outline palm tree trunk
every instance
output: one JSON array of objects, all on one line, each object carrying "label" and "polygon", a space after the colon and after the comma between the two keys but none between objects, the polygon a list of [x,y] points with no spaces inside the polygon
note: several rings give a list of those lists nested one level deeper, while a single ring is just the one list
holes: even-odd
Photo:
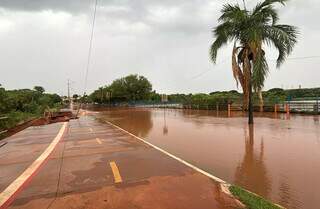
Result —
[{"label": "palm tree trunk", "polygon": [[264,102],[263,98],[262,91],[260,88],[258,92],[260,107],[260,112],[263,112],[264,106]]},{"label": "palm tree trunk", "polygon": [[243,89],[243,111],[247,111],[248,109],[249,95],[249,93],[246,85]]},{"label": "palm tree trunk", "polygon": [[246,80],[246,84],[248,95],[248,122],[249,124],[253,124],[253,111],[252,94],[252,66],[249,59],[249,47],[246,47],[245,51],[244,52],[244,60],[243,67]]}]

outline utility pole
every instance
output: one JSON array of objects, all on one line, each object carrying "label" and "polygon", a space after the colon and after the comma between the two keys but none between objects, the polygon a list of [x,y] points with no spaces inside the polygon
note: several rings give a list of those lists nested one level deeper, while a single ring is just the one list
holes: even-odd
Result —
[{"label": "utility pole", "polygon": [[69,106],[70,110],[73,110],[73,102],[71,98],[70,91],[70,87],[71,85],[70,80],[69,78],[67,83],[68,89],[68,96]]},{"label": "utility pole", "polygon": [[69,102],[71,102],[70,97],[70,82],[69,78],[67,82],[68,92],[68,98]]}]

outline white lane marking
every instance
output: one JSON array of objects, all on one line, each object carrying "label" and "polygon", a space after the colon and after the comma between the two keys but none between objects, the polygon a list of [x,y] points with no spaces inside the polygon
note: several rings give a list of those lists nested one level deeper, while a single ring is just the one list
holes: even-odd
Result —
[{"label": "white lane marking", "polygon": [[102,143],[102,141],[98,138],[96,138],[97,143],[101,145]]},{"label": "white lane marking", "polygon": [[[225,186],[229,187],[230,185],[230,184],[223,180],[197,167],[178,157],[156,146],[133,134],[110,122],[106,120],[104,121],[111,125],[132,136],[137,139],[152,147],[161,152],[184,164],[189,167],[199,172],[208,177]],[[264,199],[264,198],[259,195],[248,190],[243,189],[246,191]],[[279,206],[281,208],[286,209],[286,208],[278,204],[275,205]],[[231,196],[236,199],[233,195]],[[229,193],[231,192],[227,192],[227,194]],[[276,203],[272,203],[274,204]]]},{"label": "white lane marking", "polygon": [[223,180],[201,169],[195,166],[180,158],[160,148],[155,145],[154,145],[149,142],[148,142],[141,138],[129,132],[114,124],[108,121],[105,121],[109,124],[132,136],[137,139],[152,147],[161,152],[182,163],[191,168],[214,180],[220,183],[224,184],[227,183]]},{"label": "white lane marking", "polygon": [[68,122],[64,122],[64,123],[60,130],[58,134],[51,143],[41,155],[14,181],[2,192],[0,194],[0,209],[21,187],[37,170],[53,151],[54,149],[61,139],[66,128]]}]

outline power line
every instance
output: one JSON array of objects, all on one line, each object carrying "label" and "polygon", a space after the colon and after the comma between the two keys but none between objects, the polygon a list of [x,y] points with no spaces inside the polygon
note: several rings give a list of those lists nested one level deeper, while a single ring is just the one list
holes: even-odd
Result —
[{"label": "power line", "polygon": [[[93,40],[95,24],[97,8],[98,0],[95,0],[94,11],[92,23],[92,27],[91,32],[89,44],[88,56],[86,70],[85,76],[84,87],[83,97],[85,97],[87,89],[88,76],[90,65],[92,50]],[[83,101],[81,101],[76,114],[76,118],[78,116],[80,109],[82,105]]]},{"label": "power line", "polygon": [[98,0],[95,0],[94,12],[93,17],[92,23],[92,27],[90,39],[89,45],[88,56],[86,70],[85,76],[84,91],[84,95],[86,94],[87,88],[88,76],[90,65],[92,50],[93,40],[95,24],[96,16],[97,6]]},{"label": "power line", "polygon": [[[193,80],[198,78],[202,76],[212,70],[211,67],[210,69],[202,72],[190,78],[189,79],[189,80]],[[221,62],[215,65],[216,66],[218,66],[226,62],[229,58],[224,59],[222,62]]]},{"label": "power line", "polygon": [[[320,58],[320,56],[307,56],[303,57],[296,57],[288,58],[285,60],[298,60],[309,59]],[[196,79],[202,76],[212,70],[213,69],[209,69],[209,70],[204,71],[194,76],[189,79],[190,80]],[[228,58],[224,60],[220,63],[214,66],[218,66],[226,62]],[[271,61],[275,61],[278,59],[268,59]]]},{"label": "power line", "polygon": [[[320,56],[305,56],[303,57],[292,57],[286,58],[286,61],[296,60],[300,60],[315,59],[320,58]],[[277,61],[277,59],[275,58],[271,59],[266,59],[269,61]]]},{"label": "power line", "polygon": [[287,58],[287,60],[296,60],[307,59],[320,58],[320,56],[307,56],[303,57],[297,57]]}]

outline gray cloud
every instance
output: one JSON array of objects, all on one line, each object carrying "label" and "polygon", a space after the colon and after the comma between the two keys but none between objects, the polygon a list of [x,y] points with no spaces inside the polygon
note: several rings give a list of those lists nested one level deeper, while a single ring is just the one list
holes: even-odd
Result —
[{"label": "gray cloud", "polygon": [[[219,56],[220,65],[214,65],[210,62],[208,52],[209,46],[212,40],[211,30],[216,24],[222,4],[226,2],[237,2],[237,0],[230,1],[222,0],[99,0],[91,66],[89,76],[89,90],[92,90],[111,81],[116,78],[131,73],[139,73],[147,76],[154,84],[155,89],[164,92],[209,92],[214,90],[235,89],[235,84],[232,78],[230,66],[230,46],[222,50]],[[9,88],[31,87],[39,84],[45,86],[48,90],[65,93],[66,89],[65,85],[67,78],[75,81],[73,87],[75,92],[81,93],[83,86],[84,75],[94,0],[1,0],[0,5],[0,61],[2,65],[0,69],[1,77],[0,83]],[[292,56],[318,55],[316,44],[320,34],[318,21],[319,17],[320,2],[316,0],[295,1],[291,0],[285,8],[280,7],[281,22],[295,25],[299,27],[301,31],[300,41]],[[276,87],[307,86],[314,86],[319,85],[316,78],[320,74],[317,69],[320,59],[298,61],[290,60],[279,70],[275,70],[274,64],[270,63],[271,73],[265,88]],[[255,4],[256,0],[247,0],[248,8]],[[267,55],[272,58],[277,56],[271,49]]]},{"label": "gray cloud", "polygon": [[2,0],[0,3],[0,7],[11,10],[29,11],[50,10],[67,11],[72,13],[75,12],[86,10],[92,5],[92,1],[88,0],[35,0]]}]

